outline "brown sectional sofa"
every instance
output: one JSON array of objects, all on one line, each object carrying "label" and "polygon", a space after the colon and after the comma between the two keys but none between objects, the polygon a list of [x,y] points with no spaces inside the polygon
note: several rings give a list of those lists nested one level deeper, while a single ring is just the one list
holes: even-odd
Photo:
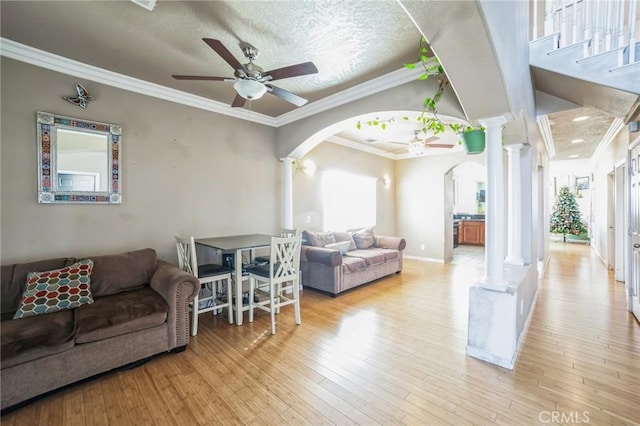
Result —
[{"label": "brown sectional sofa", "polygon": [[1,267],[1,306],[2,310],[1,335],[1,406],[3,410],[31,398],[75,382],[143,359],[159,353],[184,350],[189,340],[189,305],[201,286],[196,278],[173,265],[158,259],[153,248],[118,254],[89,257],[93,262],[90,286],[94,302],[70,309],[17,319],[12,318],[18,308],[28,272],[48,271],[68,266],[76,262],[75,258],[57,258],[22,264],[5,265]]},{"label": "brown sectional sofa", "polygon": [[[301,247],[301,261],[302,283],[305,288],[313,288],[334,295],[391,274],[401,272],[403,264],[403,251],[406,246],[406,241],[401,237],[374,236],[373,246],[359,250],[353,243],[350,248],[343,256],[337,249],[308,245],[310,240],[306,234],[310,231],[305,231],[302,239],[308,243]],[[352,241],[352,234],[345,232],[332,232],[335,242]]]}]

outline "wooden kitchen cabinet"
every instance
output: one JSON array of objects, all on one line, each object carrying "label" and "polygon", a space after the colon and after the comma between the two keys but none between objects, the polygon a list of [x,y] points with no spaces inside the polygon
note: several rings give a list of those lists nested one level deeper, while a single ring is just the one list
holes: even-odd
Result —
[{"label": "wooden kitchen cabinet", "polygon": [[485,221],[470,221],[464,220],[460,222],[459,229],[459,244],[474,245],[485,245]]}]

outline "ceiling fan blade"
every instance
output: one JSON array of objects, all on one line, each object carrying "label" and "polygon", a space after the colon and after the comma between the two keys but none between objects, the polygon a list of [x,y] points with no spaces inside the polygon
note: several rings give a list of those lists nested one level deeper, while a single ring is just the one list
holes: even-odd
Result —
[{"label": "ceiling fan blade", "polygon": [[175,79],[182,80],[199,80],[222,81],[235,81],[235,79],[233,78],[227,77],[205,76],[182,75],[173,75],[171,76]]},{"label": "ceiling fan blade", "polygon": [[425,145],[426,147],[435,148],[452,148],[455,146],[452,144],[439,144],[431,143]]},{"label": "ceiling fan blade", "polygon": [[271,76],[270,80],[276,80],[285,78],[305,75],[318,73],[318,70],[315,65],[311,62],[301,63],[302,64],[293,65],[269,71],[262,74]]},{"label": "ceiling fan blade", "polygon": [[233,101],[231,105],[233,107],[243,107],[246,102],[246,99],[237,94]]},{"label": "ceiling fan blade", "polygon": [[288,102],[300,107],[306,104],[308,100],[301,97],[283,89],[267,84],[264,85],[268,88],[268,92]]},{"label": "ceiling fan blade", "polygon": [[243,66],[219,40],[207,38],[203,38],[203,41],[206,43],[234,69],[243,69]]},{"label": "ceiling fan blade", "polygon": [[440,139],[438,136],[432,136],[423,140],[424,143],[428,144],[432,142],[434,142]]}]

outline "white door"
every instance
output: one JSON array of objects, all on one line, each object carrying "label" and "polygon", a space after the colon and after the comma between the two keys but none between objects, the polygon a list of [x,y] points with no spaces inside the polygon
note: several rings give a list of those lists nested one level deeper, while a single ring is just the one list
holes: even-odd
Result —
[{"label": "white door", "polygon": [[628,238],[627,237],[627,227],[625,223],[627,209],[626,188],[626,162],[624,161],[615,166],[615,210],[614,214],[615,230],[615,261],[614,280],[621,282],[625,282],[625,277],[626,251]]},{"label": "white door", "polygon": [[629,285],[628,285],[630,308],[638,320],[640,320],[640,141],[637,141],[630,150],[629,163],[629,206],[630,214],[629,221],[631,252],[631,258],[629,272]]},{"label": "white door", "polygon": [[608,269],[613,270],[615,266],[615,222],[614,213],[615,209],[614,185],[614,173],[612,172],[607,175],[607,257]]}]

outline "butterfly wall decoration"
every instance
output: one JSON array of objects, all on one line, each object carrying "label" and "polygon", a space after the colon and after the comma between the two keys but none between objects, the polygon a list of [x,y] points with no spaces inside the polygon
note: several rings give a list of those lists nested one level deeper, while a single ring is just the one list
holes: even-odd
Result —
[{"label": "butterfly wall decoration", "polygon": [[82,108],[86,108],[88,102],[93,101],[95,98],[91,95],[89,93],[80,83],[76,83],[77,96],[66,96],[62,97],[69,102]]}]

